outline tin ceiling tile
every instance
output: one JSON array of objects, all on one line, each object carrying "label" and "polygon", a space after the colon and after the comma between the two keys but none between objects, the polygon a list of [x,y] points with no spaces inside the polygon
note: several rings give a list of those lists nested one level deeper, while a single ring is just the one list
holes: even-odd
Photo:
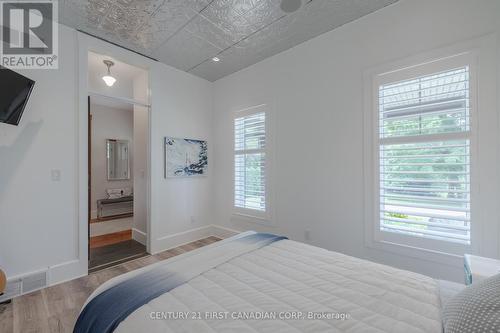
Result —
[{"label": "tin ceiling tile", "polygon": [[[398,1],[399,0],[304,0],[300,9],[294,13],[284,13],[280,8],[280,0],[60,0],[59,22],[152,57],[180,69],[191,72],[212,81],[222,77],[340,26]],[[217,54],[222,60],[215,64],[209,60]]]},{"label": "tin ceiling tile", "polygon": [[182,30],[161,47],[153,53],[153,57],[160,59],[167,64],[171,65],[182,70],[187,71],[207,59],[220,52],[221,50],[212,44],[201,38],[192,34],[186,30]]},{"label": "tin ceiling tile", "polygon": [[203,16],[202,15],[198,15],[186,26],[186,30],[197,36],[222,49],[229,47],[239,40],[238,37],[226,30],[217,25],[214,24]]}]

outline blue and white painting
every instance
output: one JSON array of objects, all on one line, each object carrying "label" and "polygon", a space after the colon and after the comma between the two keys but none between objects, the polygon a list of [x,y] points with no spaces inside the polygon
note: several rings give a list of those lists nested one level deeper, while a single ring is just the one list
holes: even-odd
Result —
[{"label": "blue and white painting", "polygon": [[201,176],[206,174],[208,165],[207,148],[207,142],[200,140],[177,138],[169,137],[165,137],[165,178],[178,177]]}]

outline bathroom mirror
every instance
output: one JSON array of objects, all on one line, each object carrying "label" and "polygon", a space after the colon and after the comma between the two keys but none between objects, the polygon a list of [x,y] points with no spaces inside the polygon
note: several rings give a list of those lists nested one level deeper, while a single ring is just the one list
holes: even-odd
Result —
[{"label": "bathroom mirror", "polygon": [[123,140],[107,139],[106,144],[107,175],[107,180],[123,180],[130,179],[129,156],[129,144],[128,140]]}]

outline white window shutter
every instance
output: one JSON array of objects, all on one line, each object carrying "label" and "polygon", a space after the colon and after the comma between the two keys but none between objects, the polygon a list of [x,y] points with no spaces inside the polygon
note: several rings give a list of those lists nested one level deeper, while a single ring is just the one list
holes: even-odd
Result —
[{"label": "white window shutter", "polygon": [[266,208],[266,118],[265,111],[241,117],[235,118],[234,125],[235,142],[234,150],[235,154],[234,159],[234,203],[235,207],[265,212]]},{"label": "white window shutter", "polygon": [[380,230],[390,232],[461,243],[470,245],[470,115],[469,70],[467,66],[453,70],[394,83],[379,86],[378,104],[379,108],[379,176]]}]

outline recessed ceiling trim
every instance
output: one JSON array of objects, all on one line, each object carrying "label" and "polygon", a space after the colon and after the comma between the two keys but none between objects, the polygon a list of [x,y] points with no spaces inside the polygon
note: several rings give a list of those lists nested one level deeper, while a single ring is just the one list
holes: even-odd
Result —
[{"label": "recessed ceiling trim", "polygon": [[124,97],[116,96],[94,91],[89,91],[88,95],[91,97],[95,97],[118,101],[128,104],[129,104],[146,107],[150,107],[151,105],[138,100],[128,98]]},{"label": "recessed ceiling trim", "polygon": [[157,59],[142,53],[129,48],[103,38],[90,33],[84,31],[79,29],[77,29],[77,31],[82,33],[100,40],[104,41],[113,45],[121,48],[139,55],[145,57],[154,61],[159,62],[159,60]]}]

